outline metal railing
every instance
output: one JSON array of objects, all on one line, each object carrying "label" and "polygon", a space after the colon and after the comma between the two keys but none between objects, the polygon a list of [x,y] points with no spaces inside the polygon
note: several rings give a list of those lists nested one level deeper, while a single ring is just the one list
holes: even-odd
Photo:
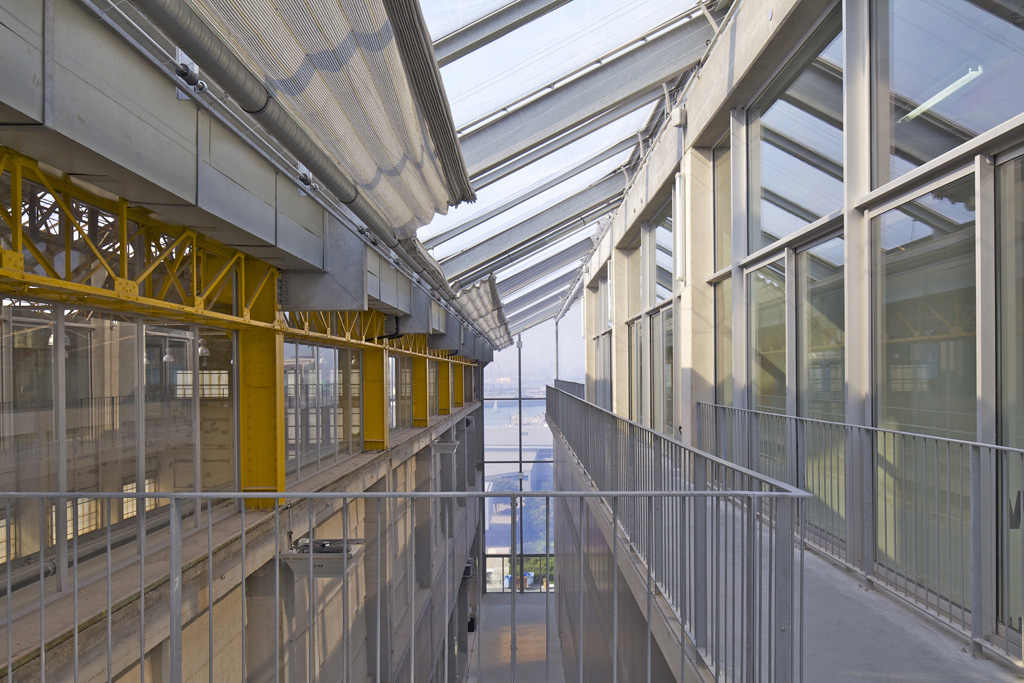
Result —
[{"label": "metal railing", "polygon": [[854,567],[922,609],[970,635],[978,648],[984,643],[1013,660],[1021,656],[1021,617],[1024,613],[1024,545],[1020,540],[1020,514],[1024,485],[1024,450],[873,427],[812,419],[700,403],[697,412],[696,445],[727,460],[799,486],[812,494],[806,517],[808,541],[830,555]]},{"label": "metal railing", "polygon": [[554,382],[554,387],[559,390],[582,399],[586,399],[585,392],[586,392],[585,385],[581,383],[564,380],[556,380]]},{"label": "metal railing", "polygon": [[[611,522],[611,538],[606,540],[615,554],[613,567],[621,567],[618,551],[621,539],[636,556],[646,575],[647,615],[651,615],[653,595],[664,597],[709,674],[717,680],[763,680],[786,681],[798,679],[802,656],[802,501],[810,496],[796,487],[689,447],[549,386],[547,393],[547,409],[556,441],[556,479],[563,488],[573,479],[558,451],[563,449],[575,462],[581,488],[604,491],[601,514]],[[573,591],[565,582],[575,567],[580,572],[577,589],[584,593],[582,568],[587,561],[581,539],[572,536],[570,542],[578,544],[579,557],[567,555],[564,541],[557,547],[562,596]],[[578,534],[587,513],[581,498],[578,511],[568,510],[575,523],[569,534]],[[620,654],[617,630],[613,632],[609,648],[616,673]],[[680,670],[687,670],[687,644],[679,648]],[[581,681],[586,664],[581,645],[577,653]],[[618,589],[608,597],[617,612]],[[648,633],[647,673],[650,677],[650,637]],[[572,625],[582,629],[582,610]],[[617,492],[642,492],[641,497]]]}]

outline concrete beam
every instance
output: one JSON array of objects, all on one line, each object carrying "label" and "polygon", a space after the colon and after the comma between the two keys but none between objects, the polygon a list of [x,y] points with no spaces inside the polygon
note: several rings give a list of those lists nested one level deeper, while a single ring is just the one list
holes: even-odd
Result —
[{"label": "concrete beam", "polygon": [[367,245],[349,230],[331,217],[328,223],[328,237],[326,241],[324,271],[281,271],[280,306],[282,310],[295,311],[326,310],[366,310],[368,302],[366,277],[367,259]]},{"label": "concrete beam", "polygon": [[688,21],[649,40],[590,71],[494,121],[462,136],[461,145],[471,177],[490,170],[538,145],[542,144],[604,112],[656,88],[660,91],[661,85],[693,67],[699,60],[715,32],[706,18],[697,14]]},{"label": "concrete beam", "polygon": [[635,146],[637,142],[635,134],[630,136],[590,156],[566,171],[546,179],[527,188],[509,198],[494,208],[476,215],[436,236],[425,241],[424,246],[429,249],[447,241],[518,205],[600,163]]},{"label": "concrete beam", "polygon": [[495,11],[438,39],[434,44],[434,50],[438,65],[442,67],[468,54],[567,3],[570,0],[516,0]]},{"label": "concrete beam", "polygon": [[447,320],[446,331],[444,334],[431,334],[428,338],[428,348],[435,350],[447,350],[454,353],[459,352],[462,347],[462,338],[461,334],[462,328],[460,321],[453,316],[448,316]]},{"label": "concrete beam", "polygon": [[497,287],[499,296],[505,297],[521,289],[569,264],[586,256],[594,246],[593,237],[588,235],[581,240],[567,247],[555,254],[503,280],[499,281]]},{"label": "concrete beam", "polygon": [[477,244],[441,261],[441,265],[446,275],[450,280],[506,254],[509,250],[548,234],[554,229],[607,203],[621,194],[626,184],[624,174],[617,173],[602,180],[579,193]]},{"label": "concrete beam", "polygon": [[433,333],[430,320],[432,299],[424,290],[414,284],[411,293],[411,310],[410,314],[399,319],[398,329],[401,333],[420,334],[429,334]]}]

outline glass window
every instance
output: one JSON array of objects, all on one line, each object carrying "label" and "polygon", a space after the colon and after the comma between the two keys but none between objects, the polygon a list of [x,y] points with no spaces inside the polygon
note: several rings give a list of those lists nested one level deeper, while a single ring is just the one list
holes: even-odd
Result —
[{"label": "glass window", "polygon": [[843,129],[842,114],[843,92],[843,49],[841,33],[841,17],[838,11],[831,15],[811,37],[802,54],[789,64],[748,111],[750,155],[750,229],[748,249],[751,254],[841,207],[843,203]]},{"label": "glass window", "polygon": [[[12,466],[5,469],[0,484],[4,490],[57,490],[56,465],[56,443],[53,396],[53,377],[55,357],[53,310],[48,306],[20,300],[4,299],[0,328],[2,332],[2,345],[0,349],[0,369],[2,373],[2,411],[0,415],[0,444]],[[36,552],[37,548],[25,548],[26,552]]]},{"label": "glass window", "polygon": [[[69,491],[116,490],[123,479],[135,476],[136,450],[136,400],[138,381],[137,323],[91,311],[75,310],[65,312],[64,358],[66,387],[65,395],[68,474]],[[191,449],[187,457],[192,461]]]},{"label": "glass window", "polygon": [[749,273],[750,309],[750,407],[755,410],[784,414],[786,410],[786,323],[785,264],[784,259],[780,259]]},{"label": "glass window", "polygon": [[1021,352],[1021,341],[1024,337],[1024,157],[1000,166],[997,183],[997,215],[999,235],[999,350],[1000,404],[998,430],[1001,444],[1018,448],[1024,447],[1024,376],[1024,356]]},{"label": "glass window", "polygon": [[639,321],[634,321],[627,324],[628,364],[629,372],[630,408],[630,420],[643,424],[644,407],[643,394],[644,383],[643,350],[643,333],[642,326]]},{"label": "glass window", "polygon": [[821,420],[840,422],[845,421],[845,365],[844,242],[842,237],[835,237],[801,252],[798,257],[799,280],[798,355],[799,363],[798,412],[800,416]]},{"label": "glass window", "polygon": [[879,427],[970,440],[976,436],[976,336],[974,186],[973,176],[968,176],[873,219],[881,271],[880,296],[877,411]]},{"label": "glass window", "polygon": [[[1024,447],[1024,357],[1021,351],[1024,329],[1024,156],[1000,166],[997,177],[997,202],[999,297],[999,373],[998,431],[1000,443],[1017,448]],[[1024,458],[1014,453],[1003,453],[998,461],[999,501],[997,508],[998,530],[999,621],[1019,632],[1021,628],[1021,538],[1019,517],[1024,496]]]},{"label": "glass window", "polygon": [[715,400],[718,404],[727,405],[733,405],[733,352],[732,329],[733,325],[732,314],[732,283],[731,278],[727,278],[715,285]]},{"label": "glass window", "polygon": [[654,296],[646,303],[654,306],[672,297],[674,264],[673,257],[673,231],[672,202],[669,200],[654,219],[648,230],[649,246],[647,252],[649,256],[649,262],[646,271],[653,282],[648,289]]},{"label": "glass window", "polygon": [[146,324],[145,329],[145,354],[144,358],[145,378],[146,421],[145,428],[146,476],[154,481],[156,492],[193,490],[195,486],[194,450],[197,433],[194,420],[194,392],[183,391],[184,386],[193,387],[194,357],[194,340],[189,327],[152,324]]},{"label": "glass window", "polygon": [[873,92],[876,99],[874,131],[875,161],[874,184],[878,187],[1024,111],[1024,93],[1020,75],[1024,67],[1024,13],[1020,2],[978,2],[971,0],[874,0],[872,7]]},{"label": "glass window", "polygon": [[715,240],[714,248],[715,254],[715,271],[729,267],[732,261],[732,226],[731,183],[731,142],[728,136],[713,151],[714,222]]}]

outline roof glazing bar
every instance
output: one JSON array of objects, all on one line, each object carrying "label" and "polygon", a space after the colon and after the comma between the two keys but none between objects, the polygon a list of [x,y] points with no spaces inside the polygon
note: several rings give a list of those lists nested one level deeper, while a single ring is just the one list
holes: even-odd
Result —
[{"label": "roof glazing bar", "polygon": [[460,137],[463,152],[471,177],[495,168],[509,159],[576,127],[603,112],[629,101],[641,93],[654,89],[659,97],[663,93],[661,85],[688,70],[698,63],[715,32],[708,21],[698,11],[696,15],[649,38],[612,59],[533,99],[497,119],[485,123]]},{"label": "roof glazing bar", "polygon": [[513,321],[509,321],[509,326],[510,334],[514,335],[547,320],[556,316],[559,310],[561,303],[560,297],[548,306],[524,312],[524,315],[515,317]]},{"label": "roof glazing bar", "polygon": [[449,279],[462,275],[498,257],[523,244],[545,235],[557,227],[580,217],[620,196],[626,185],[624,174],[615,173],[574,195],[495,235],[453,255],[441,260],[442,267]]},{"label": "roof glazing bar", "polygon": [[631,135],[619,142],[598,152],[564,172],[535,184],[525,189],[489,210],[471,217],[465,221],[439,234],[424,241],[424,246],[429,249],[461,234],[555,186],[632,147],[636,144],[635,136]]},{"label": "roof glazing bar", "polygon": [[[579,140],[613,122],[660,98],[663,92],[659,86],[643,93],[623,104],[608,110],[563,135],[536,147],[520,155],[509,156],[507,162],[495,169],[472,177],[474,188],[478,191],[546,156],[557,151],[570,144]],[[635,142],[633,134],[629,138]]]},{"label": "roof glazing bar", "polygon": [[460,286],[473,282],[481,277],[493,272],[497,272],[513,265],[552,244],[585,229],[596,221],[617,209],[621,202],[617,197],[615,201],[596,208],[590,212],[581,216],[573,218],[543,234],[501,255],[500,257],[483,262],[467,273],[460,276],[459,280]]},{"label": "roof glazing bar", "polygon": [[462,57],[569,2],[569,0],[516,0],[487,15],[440,38],[434,42],[435,56],[440,68]]},{"label": "roof glazing bar", "polygon": [[593,249],[593,238],[588,235],[583,239],[518,273],[498,282],[497,286],[499,295],[503,297],[514,293],[528,286],[534,282],[564,267],[574,261],[581,259]]},{"label": "roof glazing bar", "polygon": [[564,292],[574,281],[577,274],[576,270],[572,270],[537,288],[513,300],[503,304],[503,309],[507,316],[521,310],[531,306],[537,302],[548,297],[556,292]]}]

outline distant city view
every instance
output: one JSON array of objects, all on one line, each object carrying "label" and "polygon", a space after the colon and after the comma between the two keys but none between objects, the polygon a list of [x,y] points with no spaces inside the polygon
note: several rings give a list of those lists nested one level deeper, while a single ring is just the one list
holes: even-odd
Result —
[{"label": "distant city view", "polygon": [[[556,347],[554,322],[550,320],[522,333],[522,397],[543,397],[545,387],[556,378]],[[559,323],[558,336],[558,378],[580,382],[584,380],[584,348],[582,335],[581,306],[576,303]],[[518,369],[519,349],[514,345],[495,354],[492,362],[486,366],[484,374],[484,398],[514,398],[518,396],[519,386]]]}]

